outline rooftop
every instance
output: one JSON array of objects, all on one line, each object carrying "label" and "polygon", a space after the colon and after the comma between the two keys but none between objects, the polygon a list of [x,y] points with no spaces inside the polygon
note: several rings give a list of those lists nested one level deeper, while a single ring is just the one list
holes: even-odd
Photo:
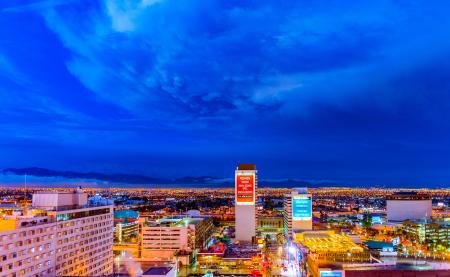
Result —
[{"label": "rooftop", "polygon": [[156,227],[160,226],[167,227],[182,227],[192,225],[196,225],[202,222],[205,218],[206,217],[197,217],[177,216],[173,216],[169,217],[165,217],[155,221],[151,222],[146,222],[146,226],[151,227]]},{"label": "rooftop", "polygon": [[296,240],[308,248],[314,253],[333,252],[346,252],[348,251],[353,253],[358,252],[363,252],[364,249],[351,241],[350,237],[343,235],[334,233],[333,231],[313,231],[309,232],[305,232],[296,234]]},{"label": "rooftop", "polygon": [[139,216],[138,212],[134,210],[115,210],[114,213],[114,218],[118,218],[116,219],[123,218],[138,218]]},{"label": "rooftop", "polygon": [[387,197],[387,200],[431,200],[431,196],[430,195],[418,193],[414,191],[399,191]]},{"label": "rooftop", "polygon": [[165,275],[173,269],[170,267],[153,267],[151,268],[150,268],[141,275],[145,276],[160,275]]},{"label": "rooftop", "polygon": [[256,165],[254,164],[239,164],[237,169],[240,170],[256,170]]},{"label": "rooftop", "polygon": [[382,249],[386,247],[392,247],[393,249],[394,245],[392,243],[381,241],[377,241],[369,240],[363,243],[370,249]]}]

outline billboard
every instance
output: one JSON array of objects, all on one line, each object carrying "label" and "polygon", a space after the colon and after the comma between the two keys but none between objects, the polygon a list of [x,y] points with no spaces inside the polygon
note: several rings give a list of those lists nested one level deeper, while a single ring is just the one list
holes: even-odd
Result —
[{"label": "billboard", "polygon": [[320,277],[342,277],[344,276],[342,271],[320,271]]},{"label": "billboard", "polygon": [[310,220],[312,217],[312,203],[311,196],[309,195],[297,195],[292,197],[292,216],[293,220]]},{"label": "billboard", "polygon": [[255,175],[253,174],[247,174],[245,175],[236,175],[236,187],[235,192],[236,200],[236,204],[250,205],[254,204],[255,200]]}]

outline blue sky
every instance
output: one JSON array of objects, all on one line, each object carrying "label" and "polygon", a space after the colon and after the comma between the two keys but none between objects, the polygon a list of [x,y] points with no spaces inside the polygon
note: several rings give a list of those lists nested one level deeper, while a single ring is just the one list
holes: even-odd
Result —
[{"label": "blue sky", "polygon": [[229,177],[238,162],[256,162],[262,177],[269,178],[290,178],[340,181],[367,184],[448,184],[450,180],[450,22],[448,1],[242,1],[101,0],[32,0],[28,1],[8,0],[0,4],[0,168],[36,166],[67,170],[138,173],[161,177],[172,177],[206,175]]}]

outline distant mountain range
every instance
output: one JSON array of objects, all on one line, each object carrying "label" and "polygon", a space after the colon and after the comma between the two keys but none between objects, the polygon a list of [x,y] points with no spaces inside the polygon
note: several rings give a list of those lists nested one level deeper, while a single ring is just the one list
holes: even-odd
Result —
[{"label": "distant mountain range", "polygon": [[[30,176],[48,178],[58,178],[87,181],[95,181],[113,183],[117,184],[136,185],[150,186],[155,185],[205,186],[231,187],[235,184],[233,178],[220,178],[208,176],[176,178],[172,179],[156,178],[143,175],[129,174],[107,174],[91,172],[86,173],[70,171],[61,171],[35,167],[31,167],[29,168],[7,168],[2,170],[2,175]],[[283,179],[279,180],[259,180],[258,185],[265,187],[319,187],[342,186],[341,184],[330,182],[314,182],[291,179]]]}]

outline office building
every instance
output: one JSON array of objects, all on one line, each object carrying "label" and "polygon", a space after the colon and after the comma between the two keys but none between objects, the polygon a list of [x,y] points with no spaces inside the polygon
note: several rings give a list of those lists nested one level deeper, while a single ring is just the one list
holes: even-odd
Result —
[{"label": "office building", "polygon": [[257,175],[256,165],[252,164],[239,164],[235,173],[235,239],[240,242],[252,242],[256,235],[256,207]]},{"label": "office building", "polygon": [[214,229],[212,218],[208,217],[191,217],[177,216],[175,217],[167,217],[159,219],[155,221],[146,221],[142,223],[141,230],[141,254],[143,258],[154,260],[172,261],[178,251],[191,252],[196,248],[202,248],[207,246],[211,239]]},{"label": "office building", "polygon": [[402,191],[394,194],[388,197],[386,201],[387,221],[398,221],[411,220],[424,219],[431,218],[432,214],[432,201],[430,195],[419,194],[415,192],[407,192]]},{"label": "office building", "polygon": [[446,250],[450,245],[450,225],[448,222],[433,220],[420,220],[410,221],[408,220],[403,223],[404,229],[409,235],[410,239],[415,241],[422,245],[426,245],[427,249],[434,250]]},{"label": "office building", "polygon": [[284,231],[286,236],[293,238],[295,237],[294,233],[299,232],[305,231],[312,230],[312,195],[307,193],[307,188],[295,188],[289,193],[285,195],[284,200]]},{"label": "office building", "polygon": [[112,274],[113,266],[112,248],[113,238],[113,207],[109,205],[105,206],[91,206],[87,204],[87,195],[79,189],[74,192],[59,193],[53,192],[41,192],[33,195],[33,207],[29,209],[17,210],[10,214],[0,217],[0,276],[99,276]]}]

